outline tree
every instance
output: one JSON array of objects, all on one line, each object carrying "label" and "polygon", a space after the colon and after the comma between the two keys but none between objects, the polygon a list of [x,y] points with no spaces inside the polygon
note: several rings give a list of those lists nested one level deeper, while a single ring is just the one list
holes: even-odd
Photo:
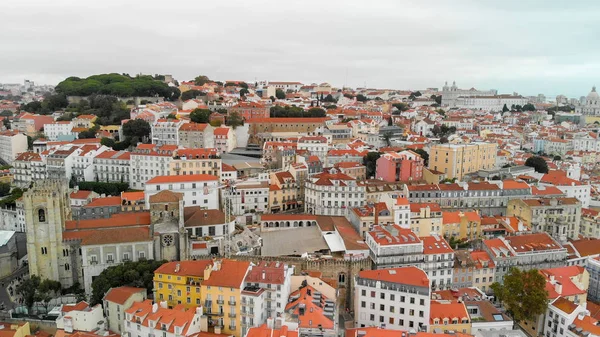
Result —
[{"label": "tree", "polygon": [[408,110],[409,108],[408,104],[404,103],[395,103],[391,105],[400,111],[400,112]]},{"label": "tree", "polygon": [[113,148],[115,144],[116,143],[114,139],[105,137],[104,136],[101,140],[101,145],[107,146],[108,147]]},{"label": "tree", "polygon": [[171,113],[165,118],[168,119],[177,119],[177,118],[176,114]]},{"label": "tree", "polygon": [[22,296],[25,306],[30,309],[33,305],[37,299],[37,290],[39,287],[41,280],[39,276],[35,275],[31,275],[28,279],[23,280],[16,288],[16,293]]},{"label": "tree", "polygon": [[533,167],[537,173],[548,173],[549,170],[548,165],[546,161],[543,157],[537,156],[532,156],[527,159],[524,166]]},{"label": "tree", "polygon": [[285,99],[286,97],[286,95],[284,91],[280,89],[276,89],[276,92],[275,97],[278,99]]},{"label": "tree", "polygon": [[78,138],[79,139],[87,139],[96,138],[96,133],[93,129],[89,129],[79,133]]},{"label": "tree", "polygon": [[534,105],[530,103],[528,103],[526,104],[522,107],[523,112],[524,111],[535,111],[536,109]]},{"label": "tree", "polygon": [[120,195],[121,192],[128,191],[129,187],[128,183],[119,183],[97,182],[90,182],[82,181],[77,183],[80,190],[90,190],[95,192],[99,194],[102,194],[116,196]]},{"label": "tree", "polygon": [[555,155],[553,158],[554,161],[560,161],[562,159],[560,155]]},{"label": "tree", "polygon": [[190,113],[190,118],[193,122],[200,123],[208,123],[209,121],[210,116],[212,112],[210,110],[206,109],[197,108]]},{"label": "tree", "polygon": [[54,111],[66,108],[69,104],[68,99],[67,101],[66,95],[62,94],[55,94],[45,98],[42,104],[44,108],[47,108],[50,112],[54,112]]},{"label": "tree", "polygon": [[367,178],[374,177],[376,173],[377,161],[380,157],[382,153],[376,152],[368,152],[366,156],[363,159],[363,164],[365,165],[366,169],[366,174]]},{"label": "tree", "polygon": [[238,126],[240,126],[244,124],[243,118],[241,116],[237,111],[233,111],[227,116],[226,121],[226,125],[230,126],[234,129]]},{"label": "tree", "polygon": [[436,109],[435,111],[442,116],[446,117],[444,116],[446,116],[446,112],[443,109],[439,108],[441,109]]},{"label": "tree", "polygon": [[10,191],[11,187],[9,183],[0,183],[0,197],[3,197],[10,194]]},{"label": "tree", "polygon": [[338,101],[330,94],[328,94],[328,95],[321,99],[323,102],[327,102],[334,103]]},{"label": "tree", "polygon": [[[37,113],[41,111],[42,109],[42,103],[38,101],[32,101],[34,102],[30,102],[21,106],[21,111],[29,112],[33,113]],[[11,115],[12,117],[12,112]]]},{"label": "tree", "polygon": [[424,149],[415,149],[413,151],[421,156],[424,161],[424,165],[426,166],[428,165],[429,155]]},{"label": "tree", "polygon": [[324,117],[326,116],[326,112],[324,109],[317,107],[313,107],[315,108],[311,108],[307,111],[311,118],[312,117]]},{"label": "tree", "polygon": [[190,99],[194,99],[199,96],[205,96],[206,94],[205,92],[193,89],[194,90],[189,90],[182,93],[181,95],[181,99],[184,101],[186,101]]},{"label": "tree", "polygon": [[10,117],[14,116],[14,113],[12,111],[8,110],[4,110],[0,112],[0,116],[5,117]]},{"label": "tree", "polygon": [[505,103],[502,109],[502,112],[506,112],[510,110],[509,109]]},{"label": "tree", "polygon": [[517,323],[526,320],[532,320],[546,311],[548,298],[548,293],[545,289],[546,281],[537,269],[532,269],[527,271],[523,271],[514,267],[504,276],[503,285],[496,282],[490,286],[495,295],[503,304],[512,317]]},{"label": "tree", "polygon": [[210,82],[210,80],[207,76],[203,75],[201,75],[196,77],[195,77],[194,81],[195,85],[200,86],[201,86],[209,82]]},{"label": "tree", "polygon": [[367,97],[361,94],[359,94],[356,96],[356,100],[361,102],[365,102],[369,99]]},{"label": "tree", "polygon": [[222,125],[222,121],[218,119],[211,120],[209,124],[213,127],[220,127]]},{"label": "tree", "polygon": [[142,260],[135,262],[126,262],[123,264],[109,267],[104,270],[96,277],[92,283],[92,288],[91,305],[102,303],[102,299],[107,291],[112,287],[127,286],[132,286],[146,288],[148,292],[152,292],[154,271],[167,261]]},{"label": "tree", "polygon": [[250,91],[246,88],[242,88],[240,91],[240,96],[244,96],[248,94],[249,92]]},{"label": "tree", "polygon": [[123,133],[125,137],[137,137],[140,139],[148,138],[151,132],[151,128],[150,124],[146,121],[141,119],[136,119],[126,122],[123,126]]}]

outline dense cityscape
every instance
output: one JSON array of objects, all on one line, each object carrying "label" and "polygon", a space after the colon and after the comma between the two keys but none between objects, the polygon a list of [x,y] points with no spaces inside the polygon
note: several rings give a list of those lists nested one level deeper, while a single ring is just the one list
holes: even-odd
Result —
[{"label": "dense cityscape", "polygon": [[67,78],[56,85],[39,85],[32,81],[0,84],[0,322],[0,336],[249,337],[469,337],[600,337],[600,138],[600,97],[594,86],[580,97],[525,95],[478,88],[452,80],[431,88],[388,89],[290,81],[213,79],[204,75],[182,80],[170,75],[107,74]]}]

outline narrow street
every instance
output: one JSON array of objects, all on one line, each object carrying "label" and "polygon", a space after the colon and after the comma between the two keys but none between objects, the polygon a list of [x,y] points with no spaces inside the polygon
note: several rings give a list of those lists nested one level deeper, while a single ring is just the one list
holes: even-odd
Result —
[{"label": "narrow street", "polygon": [[[10,285],[11,281],[15,279],[23,276],[28,274],[28,266],[23,266],[15,271],[10,275],[4,278],[0,279],[0,306],[0,310],[8,310],[13,308],[16,304],[12,302],[7,289]],[[16,286],[13,286],[13,294],[16,289]],[[5,306],[2,309],[2,303]]]}]

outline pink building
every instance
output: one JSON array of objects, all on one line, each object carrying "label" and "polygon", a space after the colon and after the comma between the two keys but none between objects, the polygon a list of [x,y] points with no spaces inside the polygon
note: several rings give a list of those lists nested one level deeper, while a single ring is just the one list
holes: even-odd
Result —
[{"label": "pink building", "polygon": [[382,155],[377,161],[376,178],[381,179],[387,182],[406,181],[417,181],[422,180],[424,161],[420,155],[410,150],[407,150],[396,153],[397,152],[389,152]]}]

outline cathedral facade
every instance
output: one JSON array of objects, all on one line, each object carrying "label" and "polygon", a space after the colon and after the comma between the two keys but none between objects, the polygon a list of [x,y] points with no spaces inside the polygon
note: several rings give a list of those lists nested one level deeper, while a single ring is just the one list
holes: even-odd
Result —
[{"label": "cathedral facade", "polygon": [[470,97],[493,96],[497,96],[497,90],[493,89],[485,91],[477,90],[475,88],[467,89],[459,89],[454,81],[451,86],[448,86],[448,82],[446,82],[442,89],[442,106],[451,107],[449,108],[457,107],[457,102],[459,97]]},{"label": "cathedral facade", "polygon": [[591,91],[586,97],[583,101],[581,105],[576,108],[576,112],[583,115],[596,116],[600,115],[600,95],[596,92],[596,88],[597,87],[593,86]]}]

